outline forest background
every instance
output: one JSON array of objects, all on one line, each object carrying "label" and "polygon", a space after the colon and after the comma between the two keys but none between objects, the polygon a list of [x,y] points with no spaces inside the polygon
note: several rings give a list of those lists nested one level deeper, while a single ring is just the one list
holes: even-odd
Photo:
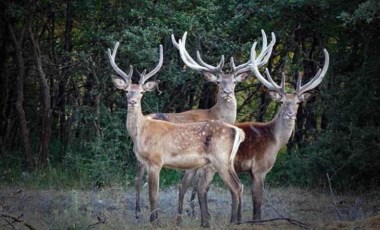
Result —
[{"label": "forest background", "polygon": [[[136,159],[132,150],[133,145],[125,128],[126,110],[125,95],[114,88],[111,80],[112,70],[105,51],[121,41],[117,61],[124,71],[134,64],[135,70],[152,69],[157,64],[159,43],[164,46],[164,65],[155,78],[161,81],[158,92],[146,94],[142,101],[143,113],[160,112],[178,112],[198,108],[210,108],[215,102],[216,86],[205,81],[202,76],[184,65],[170,39],[172,33],[178,39],[188,31],[187,48],[193,57],[198,49],[208,63],[216,64],[222,55],[233,57],[238,64],[246,62],[253,42],[261,42],[261,29],[276,34],[277,42],[268,64],[272,76],[278,83],[282,70],[287,73],[290,91],[294,85],[299,71],[304,72],[304,82],[309,80],[323,63],[323,48],[330,52],[330,65],[327,75],[312,100],[300,106],[295,131],[288,145],[280,154],[266,181],[271,185],[327,188],[329,182],[326,177],[327,173],[334,188],[338,191],[377,189],[380,183],[380,97],[380,2],[375,0],[254,0],[136,1],[119,1],[99,0],[13,1],[1,1],[0,43],[0,184],[25,184],[40,188],[53,187],[70,187],[81,188],[111,186],[115,183],[127,186],[133,183]],[[270,121],[278,110],[278,105],[271,101],[265,88],[253,76],[237,86],[238,121]],[[163,170],[161,179],[163,184],[178,184],[181,173],[174,170]]]}]

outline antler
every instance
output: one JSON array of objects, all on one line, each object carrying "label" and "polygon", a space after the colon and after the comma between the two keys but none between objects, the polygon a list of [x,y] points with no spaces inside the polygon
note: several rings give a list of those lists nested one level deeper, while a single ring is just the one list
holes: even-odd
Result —
[{"label": "antler", "polygon": [[[267,63],[271,55],[276,39],[275,35],[273,32],[271,33],[272,39],[269,45],[267,45],[267,38],[266,34],[264,30],[261,30],[261,31],[263,38],[262,47],[261,52],[255,61],[256,61],[258,67],[261,67]],[[250,65],[252,62],[251,58],[248,62],[247,62],[236,67],[234,61],[232,56],[230,61],[232,72],[236,75],[250,70],[251,69]],[[251,51],[251,55],[252,57],[252,52],[255,52],[255,48],[257,44],[257,42],[255,42],[252,47]]]},{"label": "antler", "polygon": [[158,72],[162,66],[163,62],[163,47],[160,43],[159,49],[160,47],[160,53],[159,62],[157,66],[150,72],[148,74],[144,74],[146,73],[146,68],[140,76],[140,82],[139,80],[140,85],[143,85],[147,80]]},{"label": "antler", "polygon": [[[282,94],[286,93],[285,92],[285,75],[286,74],[282,73],[282,78],[280,86],[279,86],[275,83],[271,77],[267,68],[265,70],[268,80],[267,80],[263,77],[258,69],[258,66],[256,60],[256,56],[255,52],[251,52],[251,56],[252,64],[250,64],[251,69],[254,73],[260,82],[263,84],[270,90],[276,91]],[[316,87],[321,83],[323,79],[326,74],[329,64],[329,55],[326,49],[324,49],[325,60],[323,70],[319,69],[317,73],[308,83],[303,86],[301,86],[302,76],[300,73],[298,77],[296,91],[297,95],[300,95],[315,88]]]},{"label": "antler", "polygon": [[281,94],[282,96],[285,92],[285,75],[283,72],[280,86],[274,82],[274,81],[270,75],[268,68],[264,69],[268,79],[267,81],[264,76],[263,77],[258,69],[259,67],[260,62],[259,56],[256,60],[256,54],[255,50],[256,42],[255,43],[252,47],[251,54],[251,64],[249,64],[250,67],[252,72],[254,73],[258,80],[270,90],[275,91]]},{"label": "antler", "polygon": [[[187,32],[185,32],[181,40],[180,38],[177,44],[173,34],[171,36],[174,46],[179,49],[181,57],[185,64],[191,68],[200,71],[221,72],[224,65],[224,56],[223,54],[219,63],[216,67],[210,65],[204,62],[201,57],[199,51],[197,51],[197,59],[199,64],[190,56],[186,50],[185,46],[187,34]],[[276,40],[275,34],[273,32],[271,33],[272,39],[271,43],[267,46],[267,37],[264,30],[261,30],[263,38],[262,49],[260,54],[257,58],[258,66],[261,67],[267,63],[272,52],[274,44],[275,44]],[[230,62],[232,72],[236,75],[250,70],[249,64],[251,64],[251,60],[236,67],[232,56]],[[256,46],[257,42],[255,42],[253,46]]]},{"label": "antler", "polygon": [[297,82],[296,94],[300,95],[305,92],[313,89],[319,85],[322,81],[326,74],[329,64],[329,54],[326,49],[323,50],[325,58],[323,69],[319,69],[315,76],[306,84],[303,86],[301,86],[302,82],[302,75],[299,75]]},{"label": "antler", "polygon": [[120,43],[118,41],[115,45],[114,50],[113,48],[112,54],[110,49],[108,49],[108,54],[110,61],[111,65],[116,72],[128,83],[131,82],[131,78],[133,73],[133,67],[131,64],[129,74],[127,74],[119,68],[115,62],[115,58],[117,53],[117,49],[118,49]]},{"label": "antler", "polygon": [[198,71],[206,71],[210,72],[215,73],[221,72],[224,65],[224,56],[222,55],[221,59],[218,65],[216,66],[215,67],[204,62],[201,57],[199,51],[197,51],[197,59],[199,63],[199,64],[192,58],[186,50],[185,46],[186,42],[187,32],[185,32],[182,38],[183,39],[179,39],[178,44],[176,41],[173,34],[172,34],[171,38],[174,45],[177,49],[179,49],[180,54],[183,61],[187,66]]}]

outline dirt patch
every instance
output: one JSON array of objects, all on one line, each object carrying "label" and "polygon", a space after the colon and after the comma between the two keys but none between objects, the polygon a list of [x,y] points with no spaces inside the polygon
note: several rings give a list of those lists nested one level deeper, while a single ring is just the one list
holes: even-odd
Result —
[{"label": "dirt patch", "polygon": [[[149,201],[146,186],[143,190],[142,199],[142,212],[139,219],[135,219],[134,208],[135,196],[133,188],[112,187],[99,190],[89,190],[85,191],[71,190],[67,191],[59,190],[34,190],[17,187],[6,187],[0,189],[0,229],[29,229],[23,223],[29,224],[37,229],[156,229],[158,226],[152,226],[149,222]],[[309,227],[315,229],[380,229],[380,193],[373,193],[360,196],[336,196],[337,207],[333,204],[330,194],[296,188],[268,188],[266,192],[266,198],[263,205],[263,219],[288,218],[304,223]],[[209,191],[209,206],[212,217],[211,224],[214,229],[299,229],[301,228],[284,220],[271,221],[257,225],[246,223],[233,226],[229,225],[230,211],[230,194],[226,189],[214,186]],[[172,187],[160,191],[159,209],[160,228],[167,229],[176,229],[175,221],[178,193],[176,188]],[[249,221],[252,216],[252,208],[250,192],[246,187],[244,192],[243,203],[243,221]],[[199,209],[196,203],[196,218],[184,213],[182,229],[199,229]],[[184,206],[186,213],[190,214],[189,191]],[[18,223],[5,215],[9,215],[25,222]]]}]

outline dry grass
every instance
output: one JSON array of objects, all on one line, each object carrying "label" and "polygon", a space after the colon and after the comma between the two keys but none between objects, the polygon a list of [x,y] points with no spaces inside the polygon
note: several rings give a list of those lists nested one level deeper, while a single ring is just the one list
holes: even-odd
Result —
[{"label": "dry grass", "polygon": [[[15,216],[38,229],[172,229],[178,229],[175,224],[177,197],[177,189],[172,187],[161,191],[159,204],[160,210],[159,219],[159,226],[152,226],[149,222],[149,206],[147,188],[143,188],[142,213],[137,221],[134,215],[134,192],[132,188],[124,189],[120,187],[107,188],[100,190],[77,191],[39,190],[11,187],[7,187],[0,190],[0,213]],[[268,199],[263,204],[263,219],[269,219],[283,217],[290,218],[307,224],[311,229],[380,229],[380,201],[379,193],[374,193],[361,196],[336,196],[337,208],[333,205],[330,194],[296,188],[272,188],[267,190]],[[229,225],[230,205],[230,195],[226,189],[213,186],[209,194],[209,206],[212,217],[211,224],[214,229],[299,229],[301,228],[284,220],[268,222],[258,225],[247,223],[239,225]],[[246,187],[244,194],[243,203],[243,221],[251,220],[252,208],[250,194]],[[10,219],[3,216],[0,220],[0,229],[29,229],[21,223],[15,223]],[[183,225],[179,229],[199,229],[200,222],[198,218],[191,218],[185,214]],[[185,210],[190,211],[190,203],[185,201]],[[198,217],[199,211],[197,206],[196,212]]]}]

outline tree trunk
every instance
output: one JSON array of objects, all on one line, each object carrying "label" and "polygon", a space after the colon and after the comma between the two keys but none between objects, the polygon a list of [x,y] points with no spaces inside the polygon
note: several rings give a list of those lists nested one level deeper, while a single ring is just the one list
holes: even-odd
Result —
[{"label": "tree trunk", "polygon": [[204,84],[201,93],[201,98],[199,102],[199,109],[208,109],[215,105],[216,103],[216,93],[217,88],[213,85],[210,86],[210,82],[209,84]]},{"label": "tree trunk", "polygon": [[[302,114],[303,114],[304,121],[304,125],[303,130],[305,130],[302,136],[302,143],[306,142],[310,139],[314,139],[316,128],[317,130],[317,121],[314,110],[315,106],[315,97],[312,97],[306,104],[303,108]],[[304,82],[308,82],[313,78],[317,71],[317,69],[314,61],[313,58],[315,51],[316,51],[318,42],[319,42],[315,32],[313,32],[312,45],[310,49],[309,50],[309,55],[306,60],[303,61],[304,69],[305,73],[304,74]],[[303,51],[306,53],[306,50]]]},{"label": "tree trunk", "polygon": [[[7,76],[5,71],[1,71],[0,76],[0,87],[1,92],[0,101],[1,110],[0,119],[0,157],[5,154],[5,143],[9,143],[8,142],[6,137],[9,136],[8,130],[9,118],[9,114],[6,112],[9,110],[10,104],[9,100],[10,94],[10,76]],[[5,70],[6,54],[6,46],[8,45],[7,41],[9,37],[8,30],[4,27],[5,23],[0,21],[0,31],[2,39],[0,43],[1,44],[0,51],[0,69]]]},{"label": "tree trunk", "polygon": [[35,63],[38,75],[39,75],[40,81],[42,105],[43,105],[42,123],[40,141],[40,149],[39,162],[40,166],[44,166],[48,162],[49,156],[49,146],[51,134],[51,128],[52,124],[51,119],[52,119],[51,110],[51,100],[50,89],[46,75],[43,69],[39,45],[38,41],[36,41],[30,24],[29,23],[29,28],[30,38],[32,42]]},{"label": "tree trunk", "polygon": [[[94,121],[93,119],[93,124],[98,138],[101,139],[103,138],[103,132],[101,128],[99,123],[100,119],[100,99],[102,90],[100,88],[100,83],[96,70],[96,65],[94,61],[93,62],[91,57],[90,57],[88,70],[90,71],[89,76],[87,79],[86,86],[86,92],[85,97],[84,104],[95,108],[95,113],[96,115]],[[71,132],[69,132],[69,137],[71,136]]]},{"label": "tree trunk", "polygon": [[266,97],[266,91],[261,91],[259,97],[259,110],[256,119],[257,122],[264,122],[264,118],[267,110],[268,105]]},{"label": "tree trunk", "polygon": [[73,14],[74,10],[73,5],[73,0],[67,0],[66,5],[66,22],[64,36],[64,51],[67,53],[63,60],[62,76],[59,82],[58,97],[58,105],[60,112],[60,119],[59,117],[60,123],[60,139],[63,146],[61,151],[60,158],[62,159],[64,154],[66,153],[69,142],[66,118],[66,106],[67,102],[66,87],[67,81],[69,77],[69,71],[71,60],[70,54],[72,50],[72,40],[73,18]]},{"label": "tree trunk", "polygon": [[25,66],[24,59],[22,53],[22,46],[26,28],[26,25],[22,28],[20,33],[17,37],[14,28],[9,21],[7,24],[13,42],[18,71],[16,79],[16,88],[17,96],[15,104],[21,130],[24,147],[24,163],[27,168],[34,168],[34,163],[32,155],[32,151],[30,141],[29,131],[23,105],[24,97],[24,86]]}]

